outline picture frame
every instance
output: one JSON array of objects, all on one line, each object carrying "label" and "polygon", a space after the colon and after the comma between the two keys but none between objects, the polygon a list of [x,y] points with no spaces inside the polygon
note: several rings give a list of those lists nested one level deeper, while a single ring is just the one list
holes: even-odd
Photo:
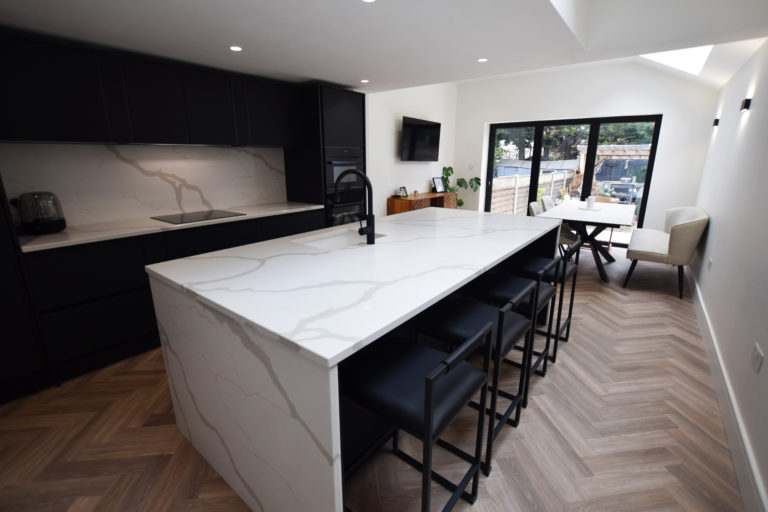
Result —
[{"label": "picture frame", "polygon": [[442,177],[434,177],[432,178],[434,191],[438,193],[442,193],[445,192],[444,184],[443,181]]},{"label": "picture frame", "polygon": [[409,195],[405,186],[402,186],[399,188],[399,192],[401,197],[406,197]]}]

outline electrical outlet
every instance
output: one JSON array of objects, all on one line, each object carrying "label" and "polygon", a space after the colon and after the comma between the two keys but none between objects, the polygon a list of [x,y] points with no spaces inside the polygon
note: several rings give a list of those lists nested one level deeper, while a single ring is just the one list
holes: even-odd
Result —
[{"label": "electrical outlet", "polygon": [[712,258],[710,257],[708,257],[706,261],[706,267],[707,271],[710,271],[712,266]]},{"label": "electrical outlet", "polygon": [[764,355],[759,345],[755,342],[750,358],[751,364],[755,373],[759,373],[761,369],[764,359]]}]

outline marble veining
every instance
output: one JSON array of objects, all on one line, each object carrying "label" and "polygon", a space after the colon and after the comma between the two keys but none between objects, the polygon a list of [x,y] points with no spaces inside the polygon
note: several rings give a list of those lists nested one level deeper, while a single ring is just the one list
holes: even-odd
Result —
[{"label": "marble veining", "polygon": [[253,205],[286,202],[284,157],[282,148],[182,146],[160,145],[34,144],[4,143],[0,146],[0,173],[9,199],[25,192],[52,191],[59,197],[68,226],[80,226],[120,221],[160,215],[211,209],[226,209],[239,205]]},{"label": "marble veining", "polygon": [[558,228],[558,220],[494,215],[458,210],[432,208],[384,218],[377,224],[377,232],[384,235],[373,245],[351,242],[347,247],[317,248],[316,241],[331,237],[354,240],[354,227],[343,226],[148,266],[150,274],[184,290],[215,309],[272,333],[288,346],[292,346],[308,357],[327,366],[333,366],[348,355],[429,306],[548,231]]},{"label": "marble veining", "polygon": [[182,190],[187,189],[193,191],[199,195],[200,203],[208,209],[214,209],[213,204],[205,198],[204,193],[200,187],[192,184],[186,179],[162,169],[150,170],[146,168],[136,160],[128,157],[122,154],[118,146],[110,145],[106,145],[106,149],[115,155],[118,160],[139,171],[142,175],[152,178],[157,178],[169,185],[173,190],[177,208],[182,212],[188,211],[184,208],[183,201]]},{"label": "marble veining", "polygon": [[273,339],[195,300],[193,296],[150,278],[173,403],[179,429],[254,511],[297,511],[340,510],[341,470],[336,373],[303,359],[295,360],[295,353]]}]

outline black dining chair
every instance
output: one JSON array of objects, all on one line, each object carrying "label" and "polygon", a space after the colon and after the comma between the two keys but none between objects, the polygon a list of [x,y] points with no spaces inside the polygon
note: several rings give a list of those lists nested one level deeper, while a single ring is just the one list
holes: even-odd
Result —
[{"label": "black dining chair", "polygon": [[[474,332],[450,353],[390,336],[381,339],[346,361],[340,372],[340,385],[342,393],[357,403],[393,423],[397,429],[403,430],[423,441],[422,462],[418,461],[400,449],[398,431],[393,435],[393,453],[422,473],[421,512],[428,512],[430,507],[430,484],[433,479],[452,493],[443,511],[451,510],[460,497],[472,504],[476,501],[478,494],[485,412],[487,401],[487,382],[494,325],[490,321]],[[452,420],[479,391],[480,409],[478,413],[474,454],[469,453],[439,438]],[[459,483],[454,483],[432,469],[433,448],[436,444],[470,464]],[[481,369],[466,360],[479,351],[482,355]],[[471,480],[471,491],[465,491]]]}]

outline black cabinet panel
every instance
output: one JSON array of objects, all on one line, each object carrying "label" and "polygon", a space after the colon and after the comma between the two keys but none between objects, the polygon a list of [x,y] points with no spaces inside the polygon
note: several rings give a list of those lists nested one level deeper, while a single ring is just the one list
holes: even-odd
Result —
[{"label": "black cabinet panel", "polygon": [[365,146],[364,131],[364,94],[352,91],[323,86],[321,92],[324,141],[324,146],[345,147],[361,147]]},{"label": "black cabinet panel", "polygon": [[325,227],[323,210],[313,210],[306,212],[301,212],[288,215],[284,215],[264,218],[261,229],[263,240],[267,240],[315,230]]},{"label": "black cabinet panel", "polygon": [[266,217],[255,219],[175,231],[165,234],[167,242],[167,259],[173,259],[210,252],[318,229],[324,227],[324,221],[323,210],[312,211]]},{"label": "black cabinet panel", "polygon": [[0,139],[15,140],[99,142],[110,141],[110,136],[101,84],[98,53],[58,44],[51,44],[21,37],[12,37],[0,34],[0,55],[3,65],[3,73],[0,79]]},{"label": "black cabinet panel", "polygon": [[184,73],[184,83],[186,95],[186,108],[189,127],[189,142],[195,144],[207,144],[232,145],[236,144],[235,123],[231,87],[229,74],[194,68],[187,68]]},{"label": "black cabinet panel", "polygon": [[0,404],[44,387],[52,382],[51,372],[37,328],[36,321],[25,284],[18,246],[10,222],[2,184],[0,183],[0,229],[0,295],[0,324],[2,331],[0,338]]},{"label": "black cabinet panel", "polygon": [[37,307],[43,312],[108,295],[148,286],[148,280],[142,266],[145,259],[141,238],[132,237],[123,239],[80,245],[25,254],[31,291]]},{"label": "black cabinet panel", "polygon": [[248,107],[249,135],[248,144],[256,146],[273,146],[277,147],[290,146],[295,143],[296,113],[296,97],[295,88],[287,84],[280,84],[247,79],[246,84],[246,91]]},{"label": "black cabinet panel", "polygon": [[127,103],[129,108],[133,142],[158,143],[190,143],[184,89],[184,76],[178,67],[163,63],[135,58],[123,58],[122,65]]},{"label": "black cabinet panel", "polygon": [[41,315],[41,328],[49,348],[52,361],[55,365],[70,360],[139,338],[150,336],[156,332],[157,328],[153,305],[149,288],[142,289],[104,298],[51,312]]}]

